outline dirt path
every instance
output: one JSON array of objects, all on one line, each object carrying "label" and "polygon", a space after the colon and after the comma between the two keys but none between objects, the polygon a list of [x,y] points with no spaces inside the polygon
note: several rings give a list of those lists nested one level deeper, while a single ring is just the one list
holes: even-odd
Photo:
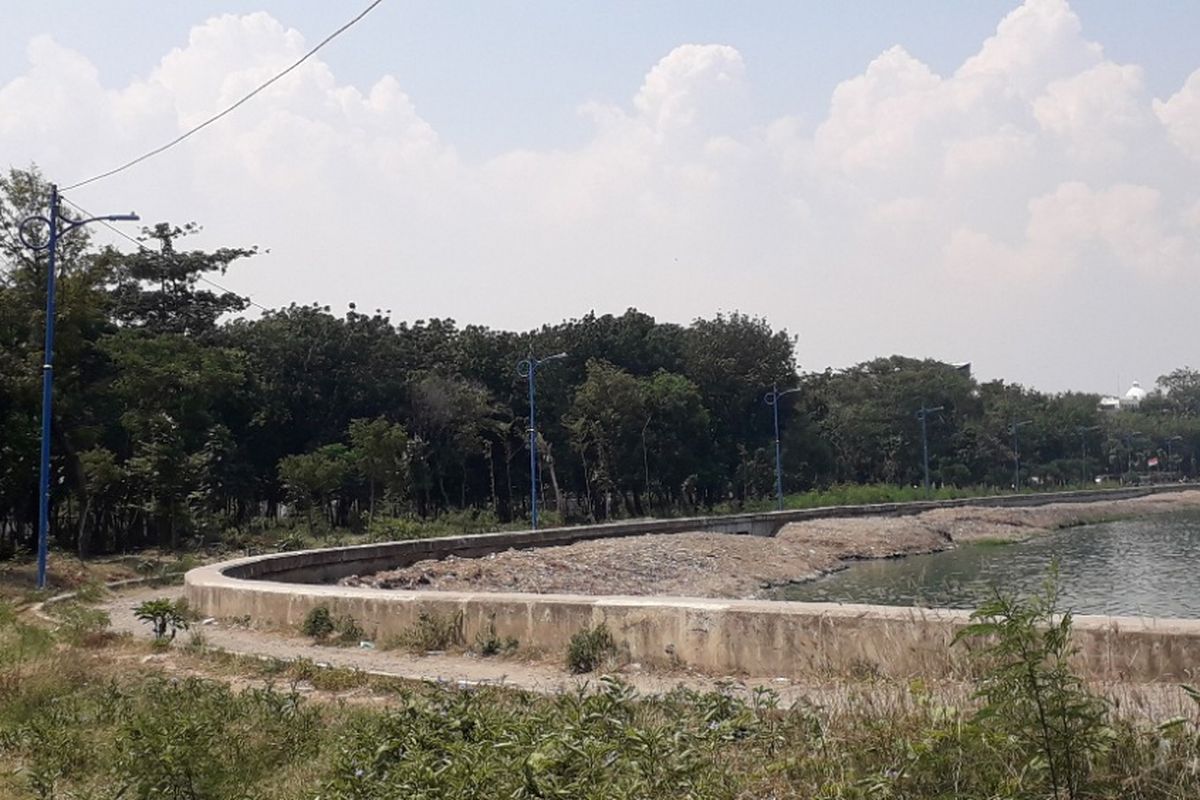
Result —
[{"label": "dirt path", "polygon": [[1122,500],[1010,508],[962,507],[936,510],[914,515],[822,519],[790,524],[772,538],[698,532],[639,536],[579,542],[571,545],[507,551],[484,557],[422,561],[404,568],[344,579],[343,584],[402,589],[753,598],[771,587],[816,577],[854,560],[931,552],[982,539],[1022,540],[1057,528],[1102,520],[1200,508],[1200,490]]},{"label": "dirt path", "polygon": [[[599,675],[573,676],[556,662],[509,659],[486,659],[466,654],[426,654],[318,646],[306,638],[241,627],[216,619],[208,624],[196,624],[192,630],[202,630],[207,646],[237,655],[285,661],[307,659],[319,664],[412,681],[439,683],[462,688],[489,685],[545,694],[585,691],[596,686]],[[905,681],[890,681],[837,679],[805,682],[770,676],[711,676],[688,672],[649,672],[627,666],[619,670],[619,677],[645,696],[661,695],[681,687],[696,692],[724,691],[746,699],[759,690],[769,690],[778,695],[781,706],[806,705],[834,713],[866,703],[879,710],[908,708],[917,702]],[[1195,716],[1195,704],[1176,684],[1096,684],[1095,689],[1112,700],[1119,716],[1159,721],[1181,716]],[[125,591],[110,598],[99,606],[110,615],[112,630],[148,640],[148,628],[134,617],[133,608],[144,600],[160,597],[178,598],[183,594],[180,586]],[[949,681],[925,684],[930,699],[958,708],[971,705],[974,686]],[[157,660],[158,669],[196,674],[196,659],[185,659],[186,664],[173,664],[169,653],[143,657]],[[370,697],[358,697],[362,689],[348,692],[320,693],[329,699],[374,702]],[[256,681],[200,670],[199,674],[236,684],[256,685]],[[180,641],[186,641],[190,634],[183,633]]]},{"label": "dirt path", "polygon": [[[577,690],[580,686],[597,681],[595,676],[574,676],[557,662],[521,660],[517,658],[483,658],[467,654],[414,654],[398,650],[378,650],[314,645],[308,638],[238,626],[224,620],[213,620],[208,624],[196,623],[192,629],[202,631],[207,645],[234,654],[281,660],[307,659],[316,663],[419,681],[442,682],[455,685],[501,685],[541,693],[555,693]],[[622,678],[645,694],[662,694],[682,684],[699,691],[716,689],[720,684],[731,681],[744,683],[746,692],[760,686],[781,689],[790,696],[813,687],[794,687],[790,681],[769,676],[757,678],[715,677],[686,673],[643,672],[634,665],[621,669]],[[112,631],[144,638],[148,636],[148,627],[134,617],[133,608],[144,600],[161,597],[179,598],[183,587],[161,587],[121,592],[99,606],[110,615]],[[182,633],[179,640],[186,641],[189,633]]]}]

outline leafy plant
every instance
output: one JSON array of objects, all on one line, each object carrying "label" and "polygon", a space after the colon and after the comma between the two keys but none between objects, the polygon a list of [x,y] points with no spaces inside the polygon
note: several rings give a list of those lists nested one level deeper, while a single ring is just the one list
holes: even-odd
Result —
[{"label": "leafy plant", "polygon": [[301,632],[305,635],[317,640],[323,640],[333,633],[335,629],[333,617],[328,607],[323,605],[318,605],[307,613],[301,625]]},{"label": "leafy plant", "polygon": [[319,642],[324,642],[336,633],[336,644],[347,644],[356,643],[364,637],[364,631],[355,619],[350,615],[334,616],[326,605],[319,605],[310,610],[301,623],[301,632]]},{"label": "leafy plant", "polygon": [[159,598],[152,600],[147,600],[134,609],[136,618],[150,625],[156,642],[173,641],[179,630],[186,630],[189,626],[186,614],[186,606],[172,601],[168,598]]},{"label": "leafy plant", "polygon": [[616,643],[604,622],[600,624],[580,631],[573,635],[569,643],[566,660],[568,668],[572,673],[580,674],[593,672],[617,654]]},{"label": "leafy plant", "polygon": [[1106,721],[1106,701],[1092,693],[1068,663],[1076,651],[1071,642],[1072,613],[1057,614],[1057,567],[1049,575],[1041,592],[1025,600],[1000,594],[972,614],[973,622],[958,633],[955,642],[971,639],[983,645],[973,653],[985,669],[976,694],[984,702],[973,721],[986,733],[998,734],[1002,740],[1014,743],[1025,770],[1044,773],[1053,796],[1079,797],[1093,759],[1109,745],[1112,737]]}]

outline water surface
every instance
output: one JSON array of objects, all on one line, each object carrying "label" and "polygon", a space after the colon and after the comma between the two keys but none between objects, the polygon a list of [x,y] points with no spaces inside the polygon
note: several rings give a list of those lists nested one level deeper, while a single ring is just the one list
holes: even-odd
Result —
[{"label": "water surface", "polygon": [[1082,614],[1135,615],[1200,618],[1200,513],[1189,512],[1075,527],[1035,537],[1023,543],[963,545],[940,553],[859,562],[842,571],[815,580],[783,587],[777,596],[787,600],[921,606],[973,609],[993,595],[994,586],[1011,593],[1027,594],[1039,590],[1054,559],[1059,565],[1061,606]]}]

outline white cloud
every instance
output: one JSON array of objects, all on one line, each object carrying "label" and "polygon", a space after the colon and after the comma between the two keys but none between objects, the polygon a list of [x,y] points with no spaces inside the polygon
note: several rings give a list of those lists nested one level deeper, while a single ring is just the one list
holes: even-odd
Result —
[{"label": "white cloud", "polygon": [[[1044,383],[1083,379],[1027,364],[1000,331],[1009,323],[997,299],[1020,300],[1031,327],[1074,346],[1062,326],[1062,303],[1089,296],[1096,309],[1110,303],[1181,302],[1200,239],[1200,69],[1166,102],[1146,97],[1141,67],[1108,62],[1064,0],[1027,0],[956,71],[942,76],[899,45],[884,52],[833,90],[825,117],[808,122],[795,115],[753,126],[749,83],[780,78],[755,74],[740,51],[723,44],[684,44],[667,53],[620,105],[580,102],[593,133],[578,147],[515,150],[481,162],[468,162],[424,119],[398,79],[384,74],[365,90],[344,83],[317,57],[244,107],[161,158],[79,194],[88,206],[135,205],[148,217],[206,222],[209,245],[259,243],[274,250],[226,279],[270,304],[311,301],[376,303],[406,317],[445,315],[502,326],[527,326],[592,309],[618,311],[631,304],[677,320],[732,307],[763,314],[803,335],[802,363],[824,366],[896,350],[991,362],[996,373]],[[20,165],[33,161],[63,180],[89,174],[173,137],[291,61],[308,46],[303,35],[260,13],[216,17],[195,28],[187,41],[126,87],[108,88],[87,58],[43,37],[31,41],[27,71],[0,86],[0,150]],[[85,134],[91,146],[71,147]]]},{"label": "white cloud", "polygon": [[1034,115],[1042,128],[1065,140],[1068,154],[1081,160],[1118,158],[1126,154],[1128,145],[1137,143],[1137,138],[1151,122],[1152,116],[1143,94],[1142,69],[1133,65],[1120,66],[1110,62],[1103,62],[1085,71],[1050,83],[1043,94],[1033,102]]},{"label": "white cloud", "polygon": [[1194,160],[1200,161],[1200,68],[1189,76],[1182,89],[1166,101],[1154,100],[1154,111],[1167,131],[1170,139],[1181,151]]},{"label": "white cloud", "polygon": [[1064,0],[1028,0],[1001,21],[995,34],[984,42],[979,53],[968,59],[958,71],[956,77],[965,81],[985,85],[998,85],[1004,92],[1029,100],[1036,96],[1047,82],[1077,74],[1100,60],[1103,48],[1083,38],[1080,20]]}]

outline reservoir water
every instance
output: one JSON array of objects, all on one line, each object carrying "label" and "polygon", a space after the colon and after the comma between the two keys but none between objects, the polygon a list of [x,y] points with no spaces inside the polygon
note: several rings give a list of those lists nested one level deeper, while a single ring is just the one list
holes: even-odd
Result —
[{"label": "reservoir water", "polygon": [[1008,593],[1029,594],[1040,589],[1053,562],[1057,560],[1059,571],[1060,607],[1081,614],[1130,615],[1200,618],[1200,514],[1189,512],[1075,527],[1009,544],[969,544],[938,553],[853,563],[849,568],[815,580],[781,587],[777,599],[811,602],[835,602],[973,609],[993,595],[996,588]]}]

